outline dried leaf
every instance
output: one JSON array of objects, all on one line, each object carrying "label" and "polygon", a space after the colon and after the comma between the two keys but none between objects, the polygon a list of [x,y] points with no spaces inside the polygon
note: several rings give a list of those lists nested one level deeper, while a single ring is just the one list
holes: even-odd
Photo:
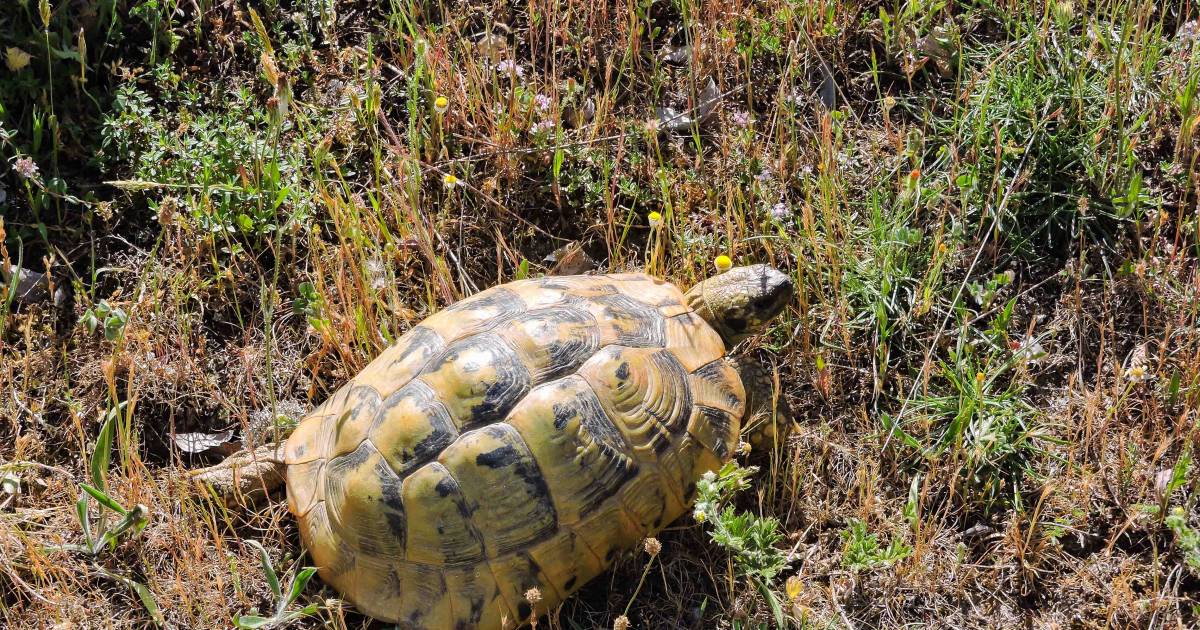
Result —
[{"label": "dried leaf", "polygon": [[543,264],[549,268],[548,275],[560,276],[565,275],[579,275],[595,269],[597,265],[595,261],[590,258],[578,241],[573,241],[553,251],[542,260]]},{"label": "dried leaf", "polygon": [[188,453],[197,454],[219,447],[229,442],[233,434],[232,429],[217,433],[196,432],[186,433],[179,433],[175,435],[175,445],[181,450]]},{"label": "dried leaf", "polygon": [[692,57],[692,47],[688,44],[683,44],[678,46],[668,45],[663,49],[661,57],[664,62],[673,65],[685,65],[691,61]]},{"label": "dried leaf", "polygon": [[699,95],[695,107],[691,110],[680,112],[670,107],[657,107],[657,115],[660,128],[673,132],[684,132],[690,130],[693,125],[703,125],[712,119],[717,110],[720,100],[720,92],[714,80],[710,77],[707,84]]}]

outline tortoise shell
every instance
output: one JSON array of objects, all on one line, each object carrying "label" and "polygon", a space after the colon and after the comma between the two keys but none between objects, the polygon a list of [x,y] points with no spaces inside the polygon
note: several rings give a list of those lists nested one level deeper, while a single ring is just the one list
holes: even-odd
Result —
[{"label": "tortoise shell", "polygon": [[[285,446],[289,508],[299,521],[302,538],[323,579],[369,616],[408,628],[512,628],[555,606],[613,563],[620,553],[660,530],[689,509],[698,476],[721,465],[734,449],[745,407],[745,393],[719,335],[690,309],[676,286],[643,274],[544,278],[511,282],[462,300],[416,325],[302,421]],[[530,588],[538,588],[541,600],[525,598]]]}]

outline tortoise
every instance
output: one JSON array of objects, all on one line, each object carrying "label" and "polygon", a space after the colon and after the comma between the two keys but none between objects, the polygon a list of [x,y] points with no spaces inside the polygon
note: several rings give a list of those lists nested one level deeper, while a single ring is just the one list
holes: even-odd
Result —
[{"label": "tortoise", "polygon": [[[770,382],[761,366],[728,355],[737,342],[763,329],[792,299],[792,283],[784,273],[763,264],[734,268],[703,281],[684,294],[672,284],[641,273],[548,277],[509,282],[455,303],[413,327],[300,422],[286,443],[243,452],[195,476],[220,496],[267,492],[286,481],[288,505],[320,576],[366,615],[410,629],[495,629],[515,627],[552,608],[610,566],[618,556],[688,511],[700,475],[720,467],[736,451],[744,420],[772,408]],[[780,438],[770,428],[756,432],[758,441]]]}]

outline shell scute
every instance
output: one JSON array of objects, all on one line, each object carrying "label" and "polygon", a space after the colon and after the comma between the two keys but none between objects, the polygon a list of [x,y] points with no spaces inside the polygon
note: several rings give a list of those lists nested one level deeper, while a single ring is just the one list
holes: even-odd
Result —
[{"label": "shell scute", "polygon": [[514,427],[501,423],[483,427],[465,434],[443,452],[439,460],[458,482],[460,490],[466,498],[467,508],[483,539],[486,555],[493,558],[516,551],[550,536],[557,527],[557,517],[547,484],[532,454]]}]

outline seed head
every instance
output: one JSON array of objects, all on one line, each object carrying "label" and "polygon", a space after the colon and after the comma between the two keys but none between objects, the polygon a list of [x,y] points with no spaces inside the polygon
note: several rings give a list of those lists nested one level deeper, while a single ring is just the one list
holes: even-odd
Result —
[{"label": "seed head", "polygon": [[542,600],[542,595],[539,589],[535,587],[529,589],[525,592],[524,596],[527,601],[532,604],[536,604]]},{"label": "seed head", "polygon": [[643,546],[646,553],[653,557],[657,556],[663,547],[661,543],[656,537],[648,537],[643,542]]},{"label": "seed head", "polygon": [[627,630],[630,626],[630,621],[625,615],[621,615],[614,620],[613,630]]}]

